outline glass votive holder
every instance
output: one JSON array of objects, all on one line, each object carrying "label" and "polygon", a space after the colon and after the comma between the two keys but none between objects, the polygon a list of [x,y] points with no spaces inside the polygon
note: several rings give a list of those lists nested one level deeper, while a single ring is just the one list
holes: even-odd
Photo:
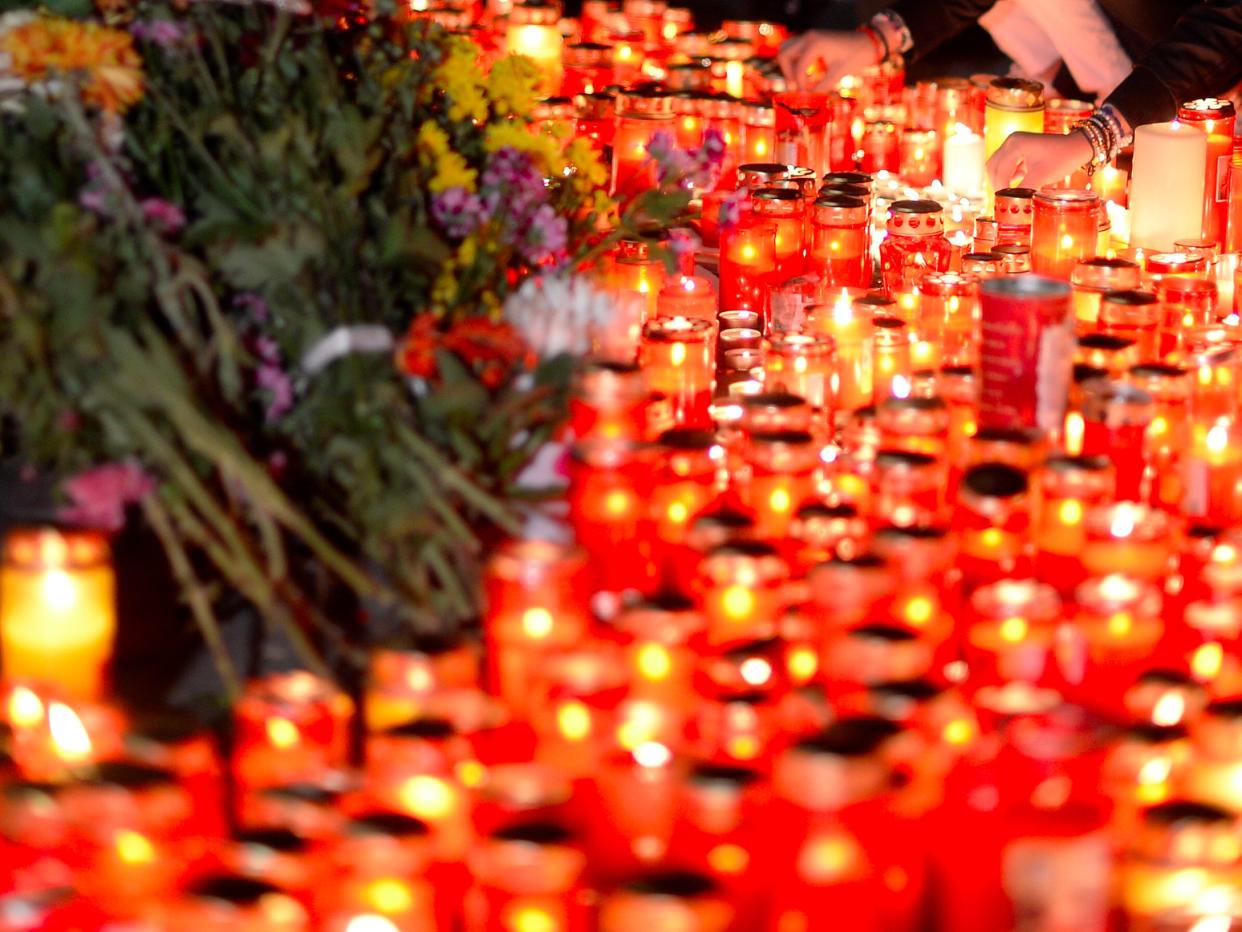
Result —
[{"label": "glass votive holder", "polygon": [[814,494],[815,477],[820,465],[820,448],[810,433],[794,431],[752,433],[745,453],[750,475],[743,492],[743,499],[754,514],[758,533],[765,538],[778,539],[786,536],[795,511]]},{"label": "glass votive holder", "polygon": [[1078,262],[1094,257],[1096,251],[1099,208],[1099,197],[1094,192],[1070,190],[1044,190],[1036,193],[1032,199],[1034,208],[1031,232],[1032,270],[1038,274],[1069,280]]},{"label": "glass votive holder", "polygon": [[1147,430],[1155,414],[1154,400],[1146,391],[1126,382],[1107,380],[1093,380],[1083,384],[1081,407],[1084,424],[1082,452],[1085,456],[1104,456],[1115,463],[1115,494],[1120,499],[1134,501],[1145,500],[1144,486],[1147,463]]},{"label": "glass votive holder", "polygon": [[233,767],[238,783],[249,789],[299,782],[313,782],[346,764],[349,750],[349,723],[354,711],[352,700],[328,681],[307,671],[290,671],[266,676],[250,682],[234,709]]},{"label": "glass votive holder", "polygon": [[1097,323],[1101,333],[1133,340],[1138,361],[1157,361],[1160,357],[1160,331],[1163,315],[1157,296],[1149,292],[1137,290],[1108,291],[1097,297]]},{"label": "glass votive holder", "polygon": [[475,895],[468,912],[478,928],[542,929],[568,932],[585,927],[587,905],[578,894],[587,859],[567,828],[554,822],[519,823],[498,829],[472,852],[469,860]]},{"label": "glass votive holder", "polygon": [[708,410],[713,388],[714,365],[712,340],[714,328],[709,320],[683,317],[658,317],[647,322],[643,329],[642,362],[649,389],[665,396],[672,408],[673,423],[680,427],[707,427],[710,423]]},{"label": "glass votive holder", "polygon": [[715,547],[704,556],[698,570],[702,606],[707,623],[707,638],[714,645],[737,644],[773,635],[782,605],[781,593],[788,576],[788,567],[772,545],[760,541],[736,540]]},{"label": "glass votive holder", "polygon": [[1083,555],[1083,564],[1090,574],[1100,576],[1122,573],[1144,581],[1159,583],[1164,578],[1173,549],[1170,520],[1167,514],[1140,503],[1122,501],[1114,504],[1101,505],[1089,510],[1086,519],[1087,542]]},{"label": "glass votive holder", "polygon": [[570,422],[575,437],[582,439],[598,436],[639,440],[646,434],[648,393],[645,378],[641,369],[632,363],[593,361],[585,364],[575,380],[570,405]]},{"label": "glass votive holder", "polygon": [[742,401],[743,411],[741,426],[749,434],[788,431],[811,431],[814,423],[814,411],[804,397],[789,392],[765,391],[745,397]]},{"label": "glass votive holder", "polygon": [[901,137],[896,123],[888,121],[865,122],[859,150],[861,154],[859,165],[863,172],[874,173],[884,171],[897,173],[902,167]]},{"label": "glass votive holder", "polygon": [[1003,272],[1002,261],[1000,257],[991,252],[990,248],[985,252],[966,252],[962,258],[962,273],[967,274],[974,274],[982,280],[999,276]]},{"label": "glass votive holder", "polygon": [[[655,456],[650,446],[626,441],[600,441],[575,443],[570,452],[568,498],[570,523],[580,546],[590,557],[587,573],[595,592],[651,591],[658,583],[658,570],[653,553],[654,526],[648,507]],[[658,428],[661,432],[674,426],[671,412]],[[579,610],[588,603],[584,599]]]},{"label": "glass votive holder", "polygon": [[726,932],[733,915],[720,889],[710,877],[695,873],[665,873],[649,875],[631,882],[624,887],[605,896],[600,908],[600,932],[627,932],[639,928],[683,930],[687,932]]},{"label": "glass votive holder", "polygon": [[1059,455],[1048,458],[1040,468],[1038,482],[1040,492],[1038,512],[1033,536],[1036,549],[1036,570],[1038,578],[1055,586],[1062,594],[1069,595],[1082,577],[1081,557],[1086,544],[1085,518],[1088,510],[1114,498],[1115,483],[1114,464],[1108,457]]},{"label": "glass votive holder", "polygon": [[974,363],[977,325],[979,313],[979,294],[980,278],[973,273],[929,272],[918,282],[919,308],[916,330],[918,340],[938,342],[943,364],[954,365],[970,365]]},{"label": "glass votive holder", "polygon": [[785,392],[804,398],[824,418],[831,420],[833,409],[833,378],[835,370],[834,345],[828,337],[811,334],[785,334],[772,337],[765,346],[765,390],[773,392]]},{"label": "glass votive holder", "polygon": [[762,313],[766,319],[770,314],[770,289],[776,269],[776,224],[757,218],[745,218],[736,225],[722,232],[720,250],[720,300],[722,309],[749,309]]},{"label": "glass votive holder", "polygon": [[900,138],[900,162],[899,173],[907,183],[915,187],[926,187],[940,175],[939,143],[937,131],[933,129],[907,129],[902,130]]},{"label": "glass votive holder", "polygon": [[546,651],[574,646],[586,636],[588,595],[587,556],[581,551],[546,541],[520,540],[500,546],[483,574],[486,608],[484,633],[487,642],[488,680],[494,693],[502,698],[519,718],[524,714],[538,664]]},{"label": "glass votive holder", "polygon": [[911,354],[912,346],[907,323],[899,318],[890,316],[878,316],[872,319],[873,399],[877,402],[889,397],[903,397],[909,395],[912,370]]},{"label": "glass votive holder", "polygon": [[227,932],[231,930],[244,929],[266,932],[304,932],[312,927],[307,908],[295,898],[271,883],[231,874],[211,874],[195,880],[179,895],[154,904],[143,918],[156,923],[157,927],[172,930],[201,930],[205,932]]},{"label": "glass votive holder", "polygon": [[1103,371],[1114,377],[1121,377],[1142,359],[1138,353],[1137,342],[1130,337],[1109,333],[1098,332],[1079,335],[1077,339],[1074,360],[1075,365]]},{"label": "glass votive holder", "polygon": [[813,227],[810,256],[814,270],[820,273],[827,284],[831,286],[866,288],[871,284],[871,264],[867,202],[861,198],[837,193],[822,194],[813,204]]},{"label": "glass votive holder", "polygon": [[1234,814],[1203,801],[1174,800],[1154,805],[1141,816],[1139,826],[1124,848],[1119,867],[1119,902],[1131,929],[1154,931],[1162,928],[1193,929],[1196,924],[1237,914],[1236,894],[1240,861]]},{"label": "glass votive holder", "polygon": [[947,460],[950,417],[948,405],[939,397],[912,397],[884,399],[877,407],[877,425],[880,435],[880,443],[886,449],[920,453]]},{"label": "glass votive holder", "polygon": [[[1087,682],[1098,693],[1102,685],[1100,681],[1111,675],[1115,681],[1117,670],[1106,670],[1102,676],[1097,668],[1113,665],[1120,667],[1147,659],[1163,634],[1164,626],[1161,616],[1161,597],[1155,586],[1120,574],[1088,579],[1077,588],[1074,598],[1079,610],[1074,623],[1084,640],[1089,670],[1080,671],[1080,682]],[[1106,689],[1101,699],[1116,701],[1120,697],[1110,689]],[[1120,677],[1128,682],[1133,677]]]},{"label": "glass votive holder", "polygon": [[754,189],[749,196],[753,216],[775,226],[774,254],[775,258],[773,272],[775,281],[783,281],[801,274],[804,268],[805,256],[806,206],[800,191],[782,186]]},{"label": "glass votive holder", "polygon": [[965,469],[958,490],[954,524],[959,530],[959,544],[966,584],[988,581],[1016,574],[1024,557],[1030,519],[1029,480],[1025,470],[999,462],[985,462]]},{"label": "glass votive holder", "polygon": [[363,705],[366,731],[380,731],[417,717],[423,712],[430,696],[442,689],[472,688],[478,686],[480,657],[477,644],[465,638],[446,635],[442,637],[429,636],[410,639],[406,642],[386,644],[373,649],[368,659],[368,673]]},{"label": "glass votive holder", "polygon": [[828,94],[797,91],[787,91],[774,94],[773,101],[775,112],[776,160],[788,164],[808,167],[817,173],[825,172],[829,154],[829,139],[832,113]]},{"label": "glass votive holder", "polygon": [[828,635],[843,632],[864,623],[884,600],[894,592],[899,579],[888,562],[876,554],[862,552],[850,555],[839,553],[809,570],[807,576],[812,603],[823,620]]},{"label": "glass votive holder", "polygon": [[1055,641],[1055,630],[1061,614],[1061,601],[1053,587],[1031,580],[1001,579],[979,588],[969,599],[971,623],[966,634],[967,646],[977,656],[970,666],[978,664],[977,683],[992,684],[1019,681],[1033,684],[1041,682],[1047,673],[1047,663]]}]

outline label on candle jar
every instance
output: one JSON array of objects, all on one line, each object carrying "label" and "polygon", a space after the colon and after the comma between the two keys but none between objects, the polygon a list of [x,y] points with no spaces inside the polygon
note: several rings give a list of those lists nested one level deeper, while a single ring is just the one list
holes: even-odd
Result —
[{"label": "label on candle jar", "polygon": [[1033,276],[1015,276],[986,281],[982,287],[981,346],[980,426],[1009,428],[1032,427],[1054,432],[1063,419],[1071,376],[1075,342],[1072,317],[1068,314],[1070,290],[1065,283]]}]

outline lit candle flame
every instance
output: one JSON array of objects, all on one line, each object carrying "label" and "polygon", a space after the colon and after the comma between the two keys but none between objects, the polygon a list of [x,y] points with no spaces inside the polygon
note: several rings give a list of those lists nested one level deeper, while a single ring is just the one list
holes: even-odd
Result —
[{"label": "lit candle flame", "polygon": [[89,759],[92,749],[92,742],[79,716],[70,706],[60,702],[51,702],[48,706],[48,726],[52,741],[60,758],[67,764],[80,764]]},{"label": "lit candle flame", "polygon": [[1110,525],[1110,535],[1116,538],[1126,538],[1132,535],[1136,526],[1136,517],[1134,507],[1124,503],[1117,507]]},{"label": "lit candle flame", "polygon": [[904,399],[909,397],[911,390],[910,380],[899,374],[894,377],[892,384],[892,396],[899,399]]}]

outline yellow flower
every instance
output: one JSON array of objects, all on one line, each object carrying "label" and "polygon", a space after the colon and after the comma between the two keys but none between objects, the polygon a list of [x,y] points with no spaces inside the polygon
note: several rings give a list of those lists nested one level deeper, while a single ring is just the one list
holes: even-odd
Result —
[{"label": "yellow flower", "polygon": [[433,283],[430,295],[431,306],[435,308],[446,309],[457,303],[458,285],[452,262],[445,264]]},{"label": "yellow flower", "polygon": [[485,131],[484,145],[487,152],[495,152],[503,148],[509,147],[530,154],[538,169],[547,177],[561,175],[566,163],[560,151],[559,144],[554,138],[534,132],[529,125],[518,121],[507,121],[489,125]]},{"label": "yellow flower", "polygon": [[464,268],[468,267],[474,264],[477,258],[477,243],[474,236],[468,236],[459,245],[456,256],[456,262],[459,267]]},{"label": "yellow flower", "polygon": [[0,37],[0,54],[9,57],[8,72],[30,83],[42,82],[55,74],[79,74],[83,77],[82,92],[83,100],[108,112],[121,113],[141,99],[145,87],[141,60],[128,33],[96,24],[49,16],[40,16],[9,30]]},{"label": "yellow flower", "polygon": [[487,92],[495,112],[501,116],[529,114],[537,99],[537,89],[540,76],[539,69],[531,59],[518,55],[508,55],[495,62],[487,81]]},{"label": "yellow flower", "polygon": [[472,192],[476,189],[477,171],[469,167],[464,157],[452,149],[447,133],[435,123],[425,121],[419,128],[417,139],[420,161],[425,168],[434,170],[434,174],[428,186],[432,193],[438,193],[453,187],[462,187]]},{"label": "yellow flower", "polygon": [[460,37],[454,37],[449,41],[444,59],[434,71],[435,84],[443,90],[448,100],[448,116],[455,121],[471,120],[477,123],[483,122],[487,116],[487,104],[478,64],[479,49],[470,41]]},{"label": "yellow flower", "polygon": [[577,177],[584,180],[591,188],[601,188],[609,181],[609,172],[603,165],[596,151],[588,140],[582,138],[578,138],[571,141],[565,149],[565,157],[568,162],[575,170]]}]

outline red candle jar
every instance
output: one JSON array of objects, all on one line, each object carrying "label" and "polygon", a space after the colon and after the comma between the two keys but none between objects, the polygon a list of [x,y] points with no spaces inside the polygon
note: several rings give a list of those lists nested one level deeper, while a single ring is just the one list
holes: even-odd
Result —
[{"label": "red candle jar", "polygon": [[648,147],[658,133],[664,133],[672,140],[674,125],[671,98],[660,92],[635,90],[619,93],[616,98],[617,120],[613,148],[613,170],[611,192],[624,200],[656,186],[655,166],[648,153]]},{"label": "red candle jar", "polygon": [[775,112],[773,107],[760,101],[744,101],[742,133],[742,163],[764,163],[773,158],[776,151]]},{"label": "red candle jar", "polygon": [[1088,510],[1111,499],[1114,494],[1115,481],[1112,461],[1102,456],[1056,456],[1048,459],[1040,470],[1039,483],[1041,494],[1034,538],[1036,549],[1036,574],[1040,580],[1057,588],[1062,595],[1069,596],[1084,576],[1081,559],[1086,543],[1085,519]]},{"label": "red candle jar", "polygon": [[589,140],[597,153],[603,154],[607,148],[612,146],[616,131],[615,100],[611,93],[597,91],[591,94],[580,94],[575,96],[575,104],[577,111],[577,135]]},{"label": "red candle jar", "polygon": [[918,282],[919,305],[917,337],[920,341],[930,341],[939,346],[943,363],[951,365],[970,365],[975,361],[977,340],[976,331],[979,312],[979,277],[971,273],[927,272]]},{"label": "red candle jar", "polygon": [[535,759],[576,779],[590,779],[603,756],[615,747],[619,706],[626,690],[626,668],[615,645],[606,642],[547,657],[538,673],[538,683],[534,691],[531,721],[535,731]]},{"label": "red candle jar", "polygon": [[781,282],[801,274],[805,263],[805,205],[801,191],[788,188],[769,187],[751,191],[751,211],[759,222],[769,222],[775,225],[775,250],[774,281]]},{"label": "red candle jar", "polygon": [[861,552],[868,533],[868,525],[856,506],[849,504],[828,505],[818,502],[811,502],[799,508],[789,534],[799,545],[794,558],[795,570],[802,573],[839,553],[846,554]]},{"label": "red candle jar", "polygon": [[769,187],[793,188],[802,192],[805,197],[809,197],[813,191],[816,174],[812,169],[801,165],[767,162],[741,164],[738,169],[738,189],[752,192]]},{"label": "red candle jar", "polygon": [[927,187],[940,175],[939,142],[937,132],[932,129],[906,129],[901,132],[900,143],[900,174],[907,184],[916,187]]},{"label": "red candle jar", "polygon": [[334,839],[327,851],[327,873],[331,881],[318,887],[312,900],[317,918],[325,932],[349,932],[357,925],[382,921],[386,930],[390,928],[406,932],[426,932],[447,922],[446,913],[455,908],[454,895],[459,899],[463,891],[459,888],[450,893],[440,880],[435,889],[426,874],[437,869],[431,865],[434,852],[427,825],[418,819],[389,812],[365,812],[350,820],[341,837]]},{"label": "red candle jar", "polygon": [[973,669],[972,682],[981,685],[1014,682],[1039,683],[1044,679],[1055,638],[1055,629],[1061,618],[1061,601],[1052,587],[1030,580],[1002,579],[978,589],[970,598],[971,621],[966,636],[968,659]]},{"label": "red candle jar", "polygon": [[775,93],[773,99],[777,153],[777,160],[788,164],[806,167],[817,173],[823,173],[827,167],[832,116],[828,94],[794,91]]},{"label": "red candle jar", "polygon": [[689,151],[694,151],[701,147],[705,128],[705,120],[699,113],[698,101],[702,99],[710,99],[710,91],[680,90],[673,94],[672,108],[675,116],[674,123],[675,139],[679,148]]},{"label": "red candle jar", "polygon": [[885,171],[896,173],[901,169],[901,145],[897,125],[887,121],[875,121],[865,123],[860,151],[861,157],[859,164],[862,171],[870,173]]},{"label": "red candle jar", "polygon": [[1178,463],[1190,441],[1190,423],[1186,413],[1188,400],[1191,392],[1190,373],[1180,367],[1157,363],[1145,363],[1130,369],[1129,380],[1152,396],[1154,404],[1153,416],[1147,430],[1147,458],[1153,467],[1154,481],[1150,490],[1152,504],[1176,511],[1182,500],[1182,478]]},{"label": "red candle jar", "polygon": [[1003,273],[1001,258],[990,251],[986,252],[973,252],[964,254],[962,258],[962,272],[977,275],[981,281],[998,276]]},{"label": "red candle jar", "polygon": [[564,73],[561,90],[562,95],[595,94],[612,84],[613,70],[613,51],[611,46],[595,42],[570,43],[564,47]]},{"label": "red candle jar", "polygon": [[1146,434],[1154,414],[1153,398],[1140,388],[1127,383],[1108,380],[1092,380],[1083,384],[1081,407],[1084,422],[1083,455],[1107,457],[1116,464],[1116,497],[1123,499],[1138,501],[1143,499],[1146,465]]},{"label": "red candle jar", "polygon": [[813,210],[813,232],[810,252],[813,269],[820,273],[825,283],[831,286],[866,288],[871,284],[871,263],[868,245],[869,239],[868,211],[866,202],[860,198],[839,194],[825,194],[815,200]]},{"label": "red candle jar", "polygon": [[712,338],[714,328],[707,320],[682,317],[661,317],[650,321],[644,326],[642,350],[643,367],[650,390],[663,395],[671,406],[673,424],[685,427],[707,427],[710,423],[708,410],[712,392],[714,365]]},{"label": "red candle jar", "polygon": [[880,449],[875,456],[875,485],[873,491],[873,520],[879,523],[890,523],[900,526],[933,525],[944,519],[944,489],[947,478],[947,465],[935,456],[911,451]]},{"label": "red candle jar", "polygon": [[1231,101],[1212,98],[1203,98],[1184,103],[1179,107],[1178,121],[1203,130],[1208,136],[1202,234],[1204,238],[1219,244],[1224,242],[1228,230],[1229,186],[1229,168],[1233,149],[1236,120],[1236,109]]},{"label": "red candle jar", "polygon": [[1092,328],[1100,319],[1100,308],[1102,297],[1109,292],[1133,290],[1139,288],[1141,271],[1137,264],[1124,259],[1097,257],[1077,262],[1071,274],[1071,282],[1075,315],[1078,327],[1083,330]]},{"label": "red candle jar", "polygon": [[478,645],[463,638],[445,638],[426,637],[410,645],[386,645],[375,648],[370,655],[364,701],[364,721],[367,732],[380,731],[413,719],[424,712],[429,699],[437,692],[446,689],[463,689],[477,687],[479,678],[479,656]]},{"label": "red candle jar", "polygon": [[474,887],[467,909],[472,928],[494,932],[506,930],[540,930],[544,932],[585,932],[589,927],[586,903],[580,893],[587,860],[585,853],[575,844],[570,831],[555,822],[520,823],[498,829],[471,853],[470,866]]},{"label": "red candle jar", "polygon": [[[1033,200],[1036,193],[1034,189],[1022,187],[1013,187],[997,190],[995,197],[994,211],[996,224],[996,237],[993,247],[1011,245],[1030,246],[1031,242],[1034,207]],[[976,249],[980,248],[976,242]]]},{"label": "red candle jar", "polygon": [[1032,199],[1034,208],[1031,233],[1032,270],[1036,273],[1068,281],[1077,263],[1095,256],[1100,202],[1098,196],[1092,192],[1075,190],[1050,190],[1037,192]]},{"label": "red candle jar", "polygon": [[524,718],[538,666],[547,652],[579,645],[586,635],[589,595],[586,554],[542,540],[512,541],[500,547],[489,562],[483,578],[486,607],[484,631],[487,644],[488,678],[492,691],[503,699],[516,718]]},{"label": "red candle jar", "polygon": [[747,217],[730,229],[722,231],[720,254],[720,306],[722,310],[747,309],[759,312],[766,318],[770,315],[770,290],[776,269],[776,225],[761,218]]},{"label": "red candle jar", "polygon": [[905,322],[895,317],[887,316],[873,317],[873,398],[878,402],[890,397],[907,397],[911,388],[911,343],[909,329]]},{"label": "red candle jar", "polygon": [[794,514],[802,503],[814,494],[816,474],[820,464],[819,449],[811,434],[797,431],[752,433],[745,454],[751,475],[742,496],[754,513],[758,533],[764,538],[777,539],[786,536]]},{"label": "red candle jar", "polygon": [[620,592],[630,589],[651,592],[658,581],[658,569],[653,554],[654,534],[647,504],[650,495],[652,460],[650,452],[626,441],[595,440],[576,444],[571,455],[569,497],[570,520],[579,543],[591,558],[591,572],[596,586],[607,591]]},{"label": "red candle jar", "polygon": [[887,398],[878,404],[876,421],[880,435],[880,441],[884,448],[925,454],[948,462],[948,437],[950,422],[949,407],[942,398],[935,396],[930,397],[912,396],[904,398]]},{"label": "red candle jar", "polygon": [[893,592],[898,583],[897,575],[883,558],[866,552],[852,555],[839,554],[808,570],[807,577],[812,602],[823,622],[824,646],[829,646],[835,636],[864,623]]},{"label": "red candle jar", "polygon": [[1035,427],[1055,432],[1063,421],[1072,367],[1073,333],[1069,285],[1054,280],[1035,277],[1004,277],[981,283],[981,380],[979,410],[980,425],[1003,427]]},{"label": "red candle jar", "polygon": [[[1158,350],[1164,355],[1180,348],[1193,348],[1192,344],[1195,331],[1213,327],[1217,323],[1215,309],[1217,293],[1215,283],[1199,278],[1187,278],[1172,276],[1155,282],[1156,293],[1163,309],[1163,326]],[[1214,340],[1217,334],[1210,334],[1209,338]]]},{"label": "red candle jar", "polygon": [[269,675],[249,683],[235,708],[234,772],[242,786],[253,788],[316,780],[345,765],[348,755],[348,730],[354,704],[329,681],[305,671]]},{"label": "red candle jar", "polygon": [[788,577],[788,568],[773,546],[759,541],[739,541],[718,545],[703,557],[698,574],[702,591],[702,604],[707,623],[707,639],[714,645],[731,645],[771,636],[775,631],[779,614],[783,607],[782,597],[783,587]]},{"label": "red candle jar", "polygon": [[677,750],[684,744],[684,726],[695,701],[693,682],[696,660],[694,641],[705,631],[706,619],[690,599],[671,594],[662,594],[652,599],[626,607],[614,620],[614,628],[623,640],[623,650],[629,668],[630,689],[627,701],[632,711],[641,705],[649,711],[650,724],[639,723],[634,715],[629,718],[634,735],[632,740],[625,736],[619,736],[620,745],[633,749],[646,740],[658,741]]},{"label": "red candle jar", "polygon": [[890,296],[913,292],[923,274],[929,271],[947,272],[952,248],[943,235],[942,206],[934,201],[896,201],[890,206],[887,227],[888,236],[880,245],[881,275],[885,292]]},{"label": "red candle jar", "polygon": [[1086,519],[1087,543],[1083,556],[1084,567],[1092,575],[1126,574],[1142,580],[1159,583],[1166,577],[1173,548],[1169,516],[1145,505],[1123,501],[1110,505],[1101,505],[1089,511]]},{"label": "red candle jar", "polygon": [[608,276],[609,286],[623,296],[632,295],[636,296],[635,300],[643,307],[643,320],[656,316],[659,295],[664,286],[667,276],[667,272],[662,260],[639,254],[623,255],[615,260]]},{"label": "red candle jar", "polygon": [[717,494],[717,476],[723,465],[724,449],[710,430],[676,429],[662,433],[658,441],[659,458],[651,500],[661,549],[683,546],[689,528],[694,519],[714,502]]},{"label": "red candle jar", "polygon": [[648,392],[644,373],[638,366],[626,363],[606,362],[589,362],[575,380],[570,406],[570,426],[577,439],[600,438],[639,440],[646,436],[648,415]]},{"label": "red candle jar", "polygon": [[1079,609],[1068,638],[1063,639],[1059,659],[1062,674],[1071,687],[1071,695],[1084,705],[1115,717],[1124,715],[1123,697],[1126,689],[1151,661],[1151,656],[1163,634],[1160,593],[1153,585],[1119,574],[1088,579],[1078,587],[1074,597]]},{"label": "red candle jar", "polygon": [[944,77],[935,79],[936,94],[934,127],[946,138],[954,133],[959,124],[977,133],[982,133],[983,125],[981,109],[975,107],[972,86],[968,79],[959,77]]},{"label": "red candle jar", "polygon": [[820,418],[830,420],[833,412],[833,379],[835,364],[832,340],[824,336],[797,333],[775,336],[767,341],[764,354],[766,375],[765,386],[772,391],[789,393],[805,399],[819,414]]},{"label": "red candle jar", "polygon": [[713,324],[716,320],[719,300],[711,281],[704,277],[685,274],[668,278],[657,298],[656,307],[657,314],[662,318],[675,317],[703,319]]},{"label": "red candle jar", "polygon": [[636,929],[676,929],[680,932],[723,932],[731,926],[732,914],[722,890],[707,876],[690,872],[670,873],[649,875],[605,896],[601,906],[599,932],[632,932]]},{"label": "red candle jar", "polygon": [[959,531],[960,565],[963,572],[963,586],[968,589],[1009,576],[1020,576],[1029,569],[1026,544],[1030,521],[1028,477],[1023,470],[1003,463],[990,462],[970,467],[964,472],[958,491],[954,526]]},{"label": "red candle jar", "polygon": [[153,903],[144,918],[159,928],[177,932],[236,932],[241,929],[265,932],[306,932],[312,927],[308,911],[297,899],[266,882],[229,874],[214,874],[195,880],[180,896]]}]

